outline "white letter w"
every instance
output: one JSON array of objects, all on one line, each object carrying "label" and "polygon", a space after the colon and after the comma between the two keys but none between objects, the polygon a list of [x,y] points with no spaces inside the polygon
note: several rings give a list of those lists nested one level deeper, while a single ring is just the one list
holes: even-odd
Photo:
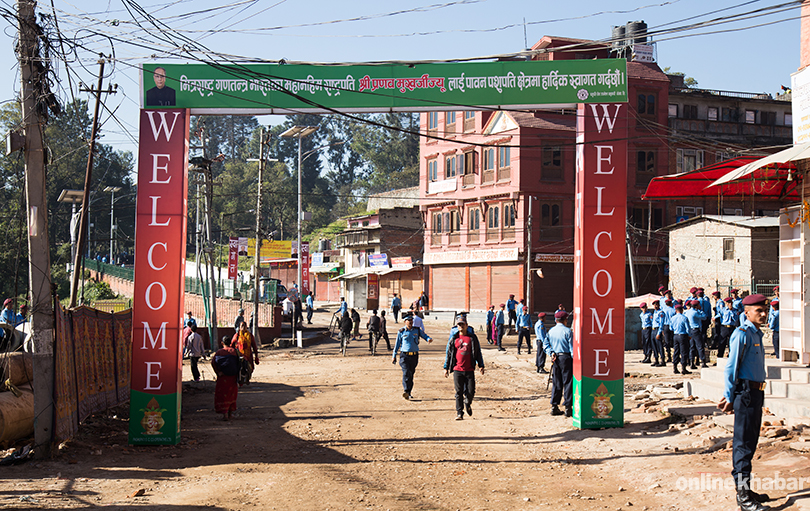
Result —
[{"label": "white letter w", "polygon": [[[609,105],[605,104],[598,105],[594,104],[590,104],[598,132],[601,133],[603,126],[603,122],[607,124],[610,134],[613,131],[621,106],[620,104],[616,104],[616,112],[611,120],[608,110]],[[601,119],[597,111],[598,106],[603,107],[603,113]]]},{"label": "white letter w", "polygon": [[[168,126],[165,118],[166,112],[164,111],[146,111],[149,118],[155,142],[157,142],[161,130],[165,133],[166,141],[169,142],[178,116],[182,113],[178,112],[173,112],[174,116],[171,127]],[[154,116],[155,112],[160,115],[160,126],[155,126]]]}]

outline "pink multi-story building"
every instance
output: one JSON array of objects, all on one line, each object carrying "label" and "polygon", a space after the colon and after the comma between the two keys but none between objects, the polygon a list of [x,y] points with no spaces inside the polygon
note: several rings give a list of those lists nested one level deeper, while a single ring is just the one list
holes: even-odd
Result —
[{"label": "pink multi-story building", "polygon": [[[505,302],[511,293],[522,299],[527,293],[527,257],[531,257],[531,303],[533,311],[554,311],[560,303],[570,310],[573,304],[573,257],[576,109],[525,111],[476,111],[432,112],[421,114],[420,129],[443,140],[423,138],[420,147],[420,205],[426,227],[424,255],[431,309],[460,310],[484,310],[490,305]],[[668,169],[666,133],[669,80],[655,63],[629,62],[627,72],[631,106],[629,160],[638,169],[629,169],[627,187],[629,216],[638,208],[642,217],[650,210],[647,204],[640,205],[640,197],[650,179]],[[544,60],[608,58],[611,46],[597,42],[545,36],[532,48],[550,50],[537,56]],[[665,243],[656,241],[635,250],[635,264],[643,265],[644,285],[653,288],[663,275]],[[527,226],[531,215],[531,250],[527,249]],[[554,51],[565,46],[568,51]],[[542,279],[535,270],[542,270]]]}]

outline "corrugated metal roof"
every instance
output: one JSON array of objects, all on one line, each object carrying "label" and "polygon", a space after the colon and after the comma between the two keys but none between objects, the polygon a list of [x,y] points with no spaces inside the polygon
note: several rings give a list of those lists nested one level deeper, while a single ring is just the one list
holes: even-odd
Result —
[{"label": "corrugated metal roof", "polygon": [[779,218],[766,216],[755,217],[736,215],[703,215],[697,217],[691,218],[685,221],[669,226],[667,229],[674,230],[689,224],[701,221],[712,221],[736,225],[749,228],[758,228],[779,227]]}]

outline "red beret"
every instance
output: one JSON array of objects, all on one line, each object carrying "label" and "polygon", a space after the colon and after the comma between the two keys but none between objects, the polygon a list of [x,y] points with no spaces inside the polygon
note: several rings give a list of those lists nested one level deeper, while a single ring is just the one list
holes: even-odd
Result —
[{"label": "red beret", "polygon": [[734,300],[730,297],[726,297],[724,300],[724,302],[731,302]]},{"label": "red beret", "polygon": [[566,311],[562,310],[559,310],[555,312],[555,319],[564,319],[568,317],[568,313]]},{"label": "red beret", "polygon": [[747,306],[751,306],[764,305],[768,304],[767,299],[764,295],[760,294],[753,294],[745,297],[742,301],[742,305]]},{"label": "red beret", "polygon": [[664,294],[669,294],[667,293],[671,294],[672,292],[672,291],[668,289],[664,291]]},{"label": "red beret", "polygon": [[528,306],[523,306],[523,310],[527,310],[526,311],[528,310]]},{"label": "red beret", "polygon": [[639,307],[641,308],[645,308],[647,307],[647,303],[645,302],[641,302],[643,303],[640,303]]},{"label": "red beret", "polygon": [[673,307],[676,309],[681,309],[682,311],[683,307],[680,303],[678,303]]},{"label": "red beret", "polygon": [[515,295],[514,294],[510,294],[509,296],[510,298],[514,298]]},{"label": "red beret", "polygon": [[666,299],[665,302],[665,304],[672,304],[672,300],[670,299]]},{"label": "red beret", "polygon": [[690,287],[690,293],[696,293],[698,289],[696,287],[692,287],[691,289]]},{"label": "red beret", "polygon": [[12,304],[13,304],[13,300],[10,298],[9,298],[5,300],[3,305],[4,307],[9,305]]},{"label": "red beret", "polygon": [[739,292],[739,289],[735,288],[734,288],[730,290],[730,293],[735,293]]},{"label": "red beret", "polygon": [[506,306],[504,305],[506,304],[502,303],[498,306],[502,308]]},{"label": "red beret", "polygon": [[540,318],[544,318],[546,315],[546,313],[544,312],[539,312],[541,313],[537,313],[537,317]]},{"label": "red beret", "polygon": [[697,288],[698,292],[704,291],[704,288],[700,287]]},{"label": "red beret", "polygon": [[771,306],[776,307],[780,306],[779,305],[779,300],[776,300],[776,299],[771,302]]},{"label": "red beret", "polygon": [[721,293],[718,291],[716,291],[711,293],[712,296],[719,296],[717,297],[721,296]]},{"label": "red beret", "polygon": [[658,290],[659,292],[665,289],[665,286],[661,285],[658,288]]}]

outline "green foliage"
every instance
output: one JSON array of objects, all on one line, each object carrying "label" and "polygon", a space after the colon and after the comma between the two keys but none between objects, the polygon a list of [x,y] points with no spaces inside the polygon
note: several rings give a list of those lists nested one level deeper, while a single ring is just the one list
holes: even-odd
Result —
[{"label": "green foliage", "polygon": [[[83,190],[92,121],[85,100],[66,104],[60,116],[51,117],[44,129],[44,141],[46,149],[47,203],[49,218],[48,234],[51,241],[51,274],[60,297],[69,295],[66,266],[70,259],[70,219],[71,205],[57,201],[63,189]],[[119,249],[131,251],[133,246],[135,217],[132,172],[134,163],[131,153],[118,151],[102,143],[103,132],[99,130],[99,141],[96,145],[88,220],[95,225],[91,232],[89,247],[92,253],[108,253],[109,247],[111,194],[102,191],[107,186],[117,186],[123,189],[116,193],[115,216],[118,228]],[[4,296],[27,293],[28,284],[28,263],[24,161],[22,152],[17,152],[0,160],[0,177],[4,185],[0,190],[0,252],[0,293]],[[21,125],[20,104],[9,103],[0,107],[0,121],[3,131],[19,129]]]},{"label": "green foliage", "polygon": [[684,76],[684,85],[689,88],[693,88],[698,86],[698,82],[695,78],[691,77],[686,77],[684,72],[674,72],[669,70],[672,69],[668,66],[663,69],[663,71],[665,74],[681,76]]},{"label": "green foliage", "polygon": [[82,293],[83,299],[83,303],[87,304],[91,304],[98,300],[113,299],[118,297],[111,289],[108,283],[101,281],[96,282],[96,281],[87,280],[85,282],[84,289]]}]

